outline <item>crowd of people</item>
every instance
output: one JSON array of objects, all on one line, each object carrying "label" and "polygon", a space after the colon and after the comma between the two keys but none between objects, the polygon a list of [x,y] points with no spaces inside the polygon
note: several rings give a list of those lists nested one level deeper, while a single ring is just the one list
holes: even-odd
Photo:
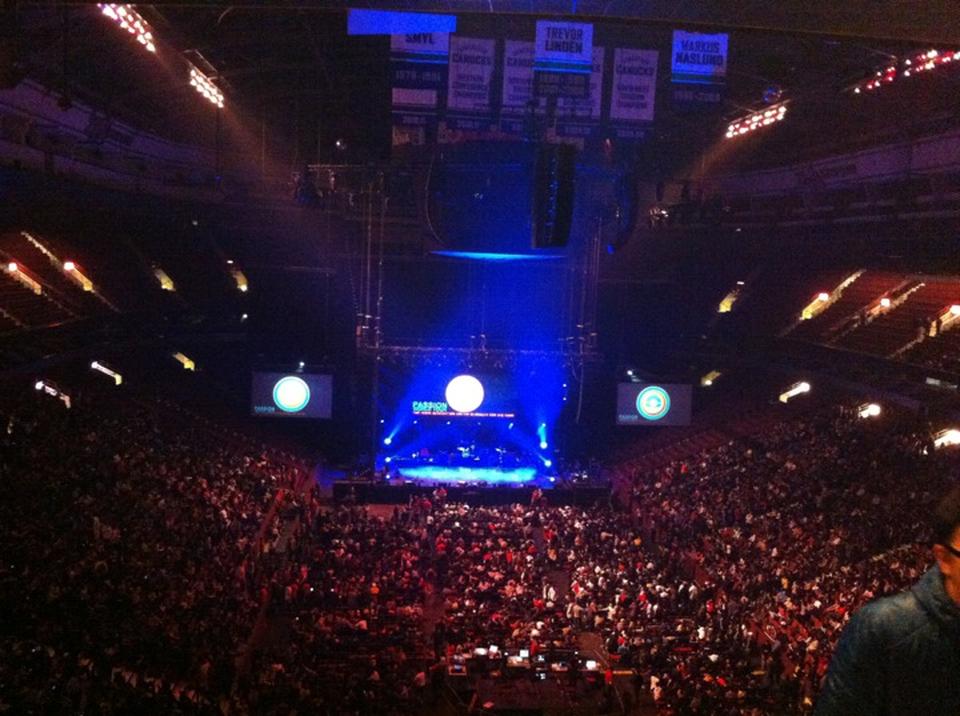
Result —
[{"label": "crowd of people", "polygon": [[0,711],[95,713],[428,713],[437,706],[449,665],[493,643],[506,652],[576,649],[592,642],[606,665],[636,674],[618,703],[651,702],[661,714],[740,714],[810,712],[840,631],[853,611],[875,596],[902,590],[930,564],[925,515],[953,476],[957,455],[932,449],[930,426],[915,417],[890,413],[864,420],[850,407],[829,407],[648,472],[626,463],[615,468],[626,499],[589,508],[532,504],[479,507],[450,502],[442,489],[393,509],[323,504],[300,466],[279,453],[226,443],[214,432],[186,430],[155,404],[141,401],[125,405],[47,409],[30,406],[4,415],[2,464],[7,497],[0,507],[4,530],[0,643],[11,658],[0,659]]},{"label": "crowd of people", "polygon": [[262,603],[259,557],[273,545],[278,525],[269,508],[282,488],[293,483],[305,468],[290,456],[263,446],[235,444],[213,429],[198,426],[151,400],[113,399],[106,393],[75,400],[71,409],[42,396],[3,406],[0,460],[4,497],[0,504],[2,562],[0,574],[0,711],[23,714],[218,713],[229,707],[245,648]]}]

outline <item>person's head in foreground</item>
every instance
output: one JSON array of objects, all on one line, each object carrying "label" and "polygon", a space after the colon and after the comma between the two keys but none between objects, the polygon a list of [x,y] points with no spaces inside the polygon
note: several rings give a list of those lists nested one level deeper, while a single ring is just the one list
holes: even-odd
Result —
[{"label": "person's head in foreground", "polygon": [[960,714],[960,487],[955,487],[941,500],[933,514],[933,556],[936,562],[909,591],[873,601],[855,613],[841,635],[815,709],[816,716],[851,716],[869,714],[940,716]]}]

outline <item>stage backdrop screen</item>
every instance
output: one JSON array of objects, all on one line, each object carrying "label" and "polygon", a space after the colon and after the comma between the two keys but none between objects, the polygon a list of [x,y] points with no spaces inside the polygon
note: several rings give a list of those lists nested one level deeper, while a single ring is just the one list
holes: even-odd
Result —
[{"label": "stage backdrop screen", "polygon": [[617,408],[617,425],[684,426],[690,424],[692,399],[692,386],[681,384],[622,383],[618,385]]},{"label": "stage backdrop screen", "polygon": [[259,372],[254,372],[252,377],[251,400],[251,414],[255,416],[294,418],[317,418],[330,419],[332,414],[332,376],[323,374]]},{"label": "stage backdrop screen", "polygon": [[453,371],[440,371],[417,380],[417,388],[410,403],[410,411],[414,416],[446,418],[489,418],[512,419],[516,413],[516,393],[514,385],[506,376]]}]

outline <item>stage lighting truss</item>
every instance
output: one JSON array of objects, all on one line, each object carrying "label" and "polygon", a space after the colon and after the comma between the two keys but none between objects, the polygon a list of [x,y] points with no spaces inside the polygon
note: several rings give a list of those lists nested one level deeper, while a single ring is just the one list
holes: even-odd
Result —
[{"label": "stage lighting truss", "polygon": [[213,82],[196,68],[192,67],[190,73],[190,84],[202,95],[219,108],[224,108],[224,95],[216,86]]},{"label": "stage lighting truss", "polygon": [[875,91],[894,83],[897,79],[905,79],[915,76],[928,73],[935,69],[953,64],[960,64],[960,51],[942,51],[931,49],[901,60],[896,60],[883,69],[876,71],[874,76],[857,83],[851,87],[853,94],[861,94]]},{"label": "stage lighting truss", "polygon": [[745,116],[732,122],[728,126],[725,137],[730,139],[748,134],[759,129],[776,123],[783,120],[787,111],[787,103],[781,103]]},{"label": "stage lighting truss", "polygon": [[102,14],[114,21],[123,29],[134,35],[138,43],[142,45],[149,53],[156,53],[156,48],[152,32],[149,25],[135,9],[132,4],[98,4]]}]

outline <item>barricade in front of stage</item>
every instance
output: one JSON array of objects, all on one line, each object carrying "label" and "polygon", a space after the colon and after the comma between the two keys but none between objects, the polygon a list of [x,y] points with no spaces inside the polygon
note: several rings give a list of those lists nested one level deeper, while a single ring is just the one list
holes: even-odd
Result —
[{"label": "barricade in front of stage", "polygon": [[[407,504],[412,496],[430,496],[441,484],[421,485],[409,483],[397,485],[380,482],[344,480],[335,482],[333,486],[333,495],[335,503],[376,504]],[[477,505],[529,504],[535,488],[524,486],[497,486],[467,485],[444,483],[448,501]],[[611,492],[609,486],[577,486],[573,487],[560,487],[542,490],[543,497],[549,505],[573,505],[583,507],[609,503]]]}]

